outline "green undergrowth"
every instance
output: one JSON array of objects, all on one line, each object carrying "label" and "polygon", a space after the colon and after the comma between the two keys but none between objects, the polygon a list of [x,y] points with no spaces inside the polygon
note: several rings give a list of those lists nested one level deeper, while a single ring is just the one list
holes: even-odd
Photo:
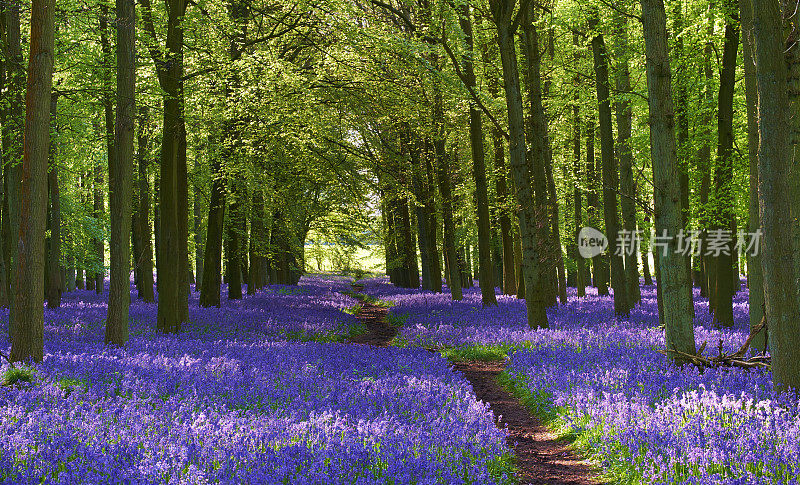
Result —
[{"label": "green undergrowth", "polygon": [[34,371],[32,368],[25,366],[8,367],[2,374],[2,386],[10,386],[20,382],[33,383]]},{"label": "green undergrowth", "polygon": [[65,394],[65,396],[69,396],[72,392],[78,389],[86,390],[89,386],[87,382],[83,380],[75,378],[61,378],[57,383],[57,387],[62,390]]},{"label": "green undergrowth", "polygon": [[364,293],[353,291],[349,291],[342,293],[348,296],[352,297],[364,303],[386,308],[390,308],[394,306],[394,302],[386,300],[382,300],[374,297],[370,295]]},{"label": "green undergrowth", "polygon": [[288,331],[283,334],[283,338],[290,341],[327,343],[344,343],[349,341],[356,337],[368,333],[368,328],[360,322],[349,326],[345,329],[341,329],[334,332],[309,332],[305,330],[293,331]]},{"label": "green undergrowth", "polygon": [[363,307],[364,306],[360,304],[356,304],[354,305],[346,308],[342,310],[344,313],[356,316],[362,311]]},{"label": "green undergrowth", "polygon": [[445,348],[438,350],[443,357],[452,362],[459,361],[501,362],[507,359],[508,352],[518,347],[507,344],[499,345],[477,345]]}]

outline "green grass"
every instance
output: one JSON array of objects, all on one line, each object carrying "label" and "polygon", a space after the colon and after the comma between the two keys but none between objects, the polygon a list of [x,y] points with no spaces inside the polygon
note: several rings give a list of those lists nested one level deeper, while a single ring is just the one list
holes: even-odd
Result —
[{"label": "green grass", "polygon": [[459,347],[446,348],[438,350],[442,356],[452,362],[457,361],[501,362],[505,360],[509,352],[517,347],[506,344],[498,345],[478,345]]},{"label": "green grass", "polygon": [[24,366],[17,367],[10,367],[3,372],[2,377],[2,385],[6,386],[10,386],[20,382],[26,382],[30,383],[33,382],[34,373],[32,368]]},{"label": "green grass", "polygon": [[361,304],[356,304],[354,305],[346,308],[342,310],[344,313],[356,316],[362,311],[363,307]]},{"label": "green grass", "polygon": [[392,308],[395,304],[394,302],[387,300],[382,300],[366,294],[358,292],[352,291],[342,293],[348,296],[352,297],[364,303],[365,303],[385,308]]},{"label": "green grass", "polygon": [[57,386],[68,396],[75,390],[79,388],[84,389],[84,390],[88,389],[88,383],[82,380],[73,378],[63,378],[57,382]]},{"label": "green grass", "polygon": [[283,334],[283,338],[287,340],[305,342],[332,343],[342,343],[347,342],[356,337],[364,334],[368,332],[367,327],[360,322],[347,327],[344,332],[339,331],[335,332],[309,332],[305,330],[293,331],[288,331]]}]

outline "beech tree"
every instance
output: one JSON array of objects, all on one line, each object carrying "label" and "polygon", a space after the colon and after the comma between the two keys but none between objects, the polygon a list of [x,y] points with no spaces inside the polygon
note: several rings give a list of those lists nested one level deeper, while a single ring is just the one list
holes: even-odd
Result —
[{"label": "beech tree", "polygon": [[55,9],[53,0],[33,0],[31,16],[30,46],[25,104],[25,131],[23,151],[18,241],[19,248],[15,262],[14,303],[11,309],[11,361],[39,361],[43,359],[45,234],[47,211],[47,167],[50,132],[50,108],[54,54],[54,29]]}]

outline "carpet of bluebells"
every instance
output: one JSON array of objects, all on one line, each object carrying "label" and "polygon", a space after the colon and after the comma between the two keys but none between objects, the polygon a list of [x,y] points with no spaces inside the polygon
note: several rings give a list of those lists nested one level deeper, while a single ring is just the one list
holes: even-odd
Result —
[{"label": "carpet of bluebells", "polygon": [[[664,348],[664,332],[658,326],[654,287],[643,287],[643,301],[625,322],[614,319],[612,298],[597,296],[596,292],[578,299],[573,288],[567,304],[549,310],[550,329],[530,330],[526,325],[524,302],[512,297],[499,296],[499,306],[482,309],[478,289],[468,289],[462,302],[451,302],[448,295],[394,288],[381,279],[368,280],[365,292],[397,303],[391,310],[393,323],[400,325],[398,344],[440,349],[449,347],[511,345],[506,368],[508,380],[545,414],[549,414],[578,437],[609,478],[627,483],[760,484],[796,484],[800,475],[800,409],[796,395],[774,391],[768,370],[712,369],[701,373],[695,368],[677,368],[654,349]],[[708,348],[732,351],[742,344],[748,333],[747,289],[743,287],[734,301],[735,327],[723,330],[715,328],[708,314],[708,302],[695,294],[695,331],[697,343],[708,342]]]},{"label": "carpet of bluebells", "polygon": [[[65,295],[61,309],[45,311],[45,361],[33,367],[33,379],[0,388],[0,483],[172,483],[179,484],[232,483],[496,483],[509,481],[506,431],[495,428],[488,405],[477,401],[466,379],[452,371],[444,358],[420,348],[382,348],[340,343],[363,329],[350,311],[358,301],[344,294],[350,287],[349,279],[329,277],[305,277],[297,288],[274,286],[217,309],[199,309],[196,292],[191,295],[189,320],[179,335],[164,335],[154,332],[156,305],[137,302],[132,294],[130,342],[123,350],[102,344],[107,296],[81,290]],[[8,312],[0,314],[0,346],[7,353]]]}]

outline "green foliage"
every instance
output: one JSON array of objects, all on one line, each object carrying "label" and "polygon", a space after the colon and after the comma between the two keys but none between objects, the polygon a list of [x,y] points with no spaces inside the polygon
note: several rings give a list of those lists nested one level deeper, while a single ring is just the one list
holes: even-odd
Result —
[{"label": "green foliage", "polygon": [[11,386],[21,382],[32,383],[34,376],[34,369],[26,366],[14,366],[6,369],[2,374],[2,386]]}]

